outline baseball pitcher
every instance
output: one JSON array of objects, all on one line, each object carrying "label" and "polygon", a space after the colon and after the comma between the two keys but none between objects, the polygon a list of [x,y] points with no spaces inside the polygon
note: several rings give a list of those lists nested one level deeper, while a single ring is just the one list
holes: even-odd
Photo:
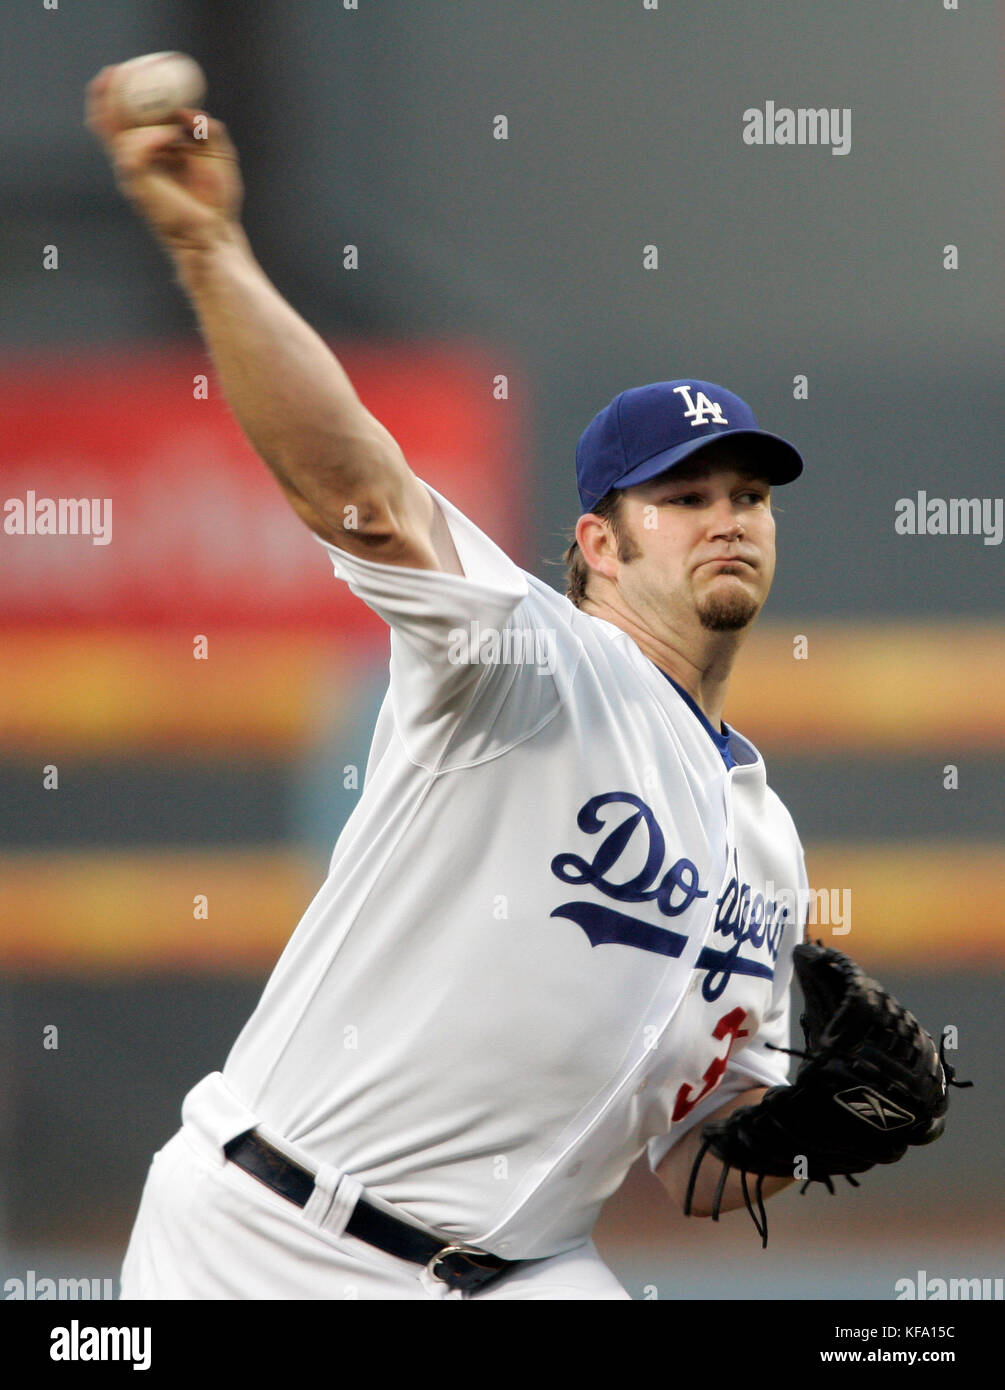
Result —
[{"label": "baseball pitcher", "polygon": [[[581,513],[570,552],[567,596],[520,569],[454,506],[415,475],[394,438],[365,408],[332,352],[268,282],[241,229],[239,163],[223,125],[187,108],[162,125],[125,126],[107,99],[110,68],[89,86],[89,123],[106,147],[121,187],[159,238],[194,309],[231,409],[298,515],[327,550],[336,576],[389,625],[391,666],[358,804],[335,847],[328,876],[298,925],[228,1059],[184,1098],[181,1129],[154,1158],[123,1269],[123,1298],[627,1299],[590,1240],[601,1207],[643,1152],[672,1199],[696,1217],[746,1206],[764,1232],[764,1200],[799,1178],[824,1182],[894,1160],[942,1132],[948,1079],[930,1038],[902,1007],[841,954],[803,942],[808,891],[801,842],[753,744],[722,720],[734,659],[770,591],[775,565],[774,489],[795,482],[804,465],[794,446],[759,428],[749,406],[723,386],[686,377],[622,391],[586,428],[575,451]],[[795,968],[806,989],[805,1049],[789,1085],[789,989]]]}]

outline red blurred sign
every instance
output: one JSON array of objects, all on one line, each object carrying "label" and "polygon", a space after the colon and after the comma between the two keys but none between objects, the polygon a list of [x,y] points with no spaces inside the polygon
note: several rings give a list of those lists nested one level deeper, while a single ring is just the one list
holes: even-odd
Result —
[{"label": "red blurred sign", "polygon": [[[328,557],[290,510],[276,482],[239,431],[199,344],[186,349],[5,361],[0,370],[0,615],[6,622],[38,624],[182,624],[203,632],[212,621],[261,626],[322,624],[328,631],[367,631],[375,621],[332,573]],[[335,348],[365,405],[398,439],[413,470],[489,532],[518,562],[524,529],[522,422],[512,399],[495,400],[492,386],[501,366],[481,348],[416,344]],[[209,374],[208,399],[199,399],[197,377]]]}]

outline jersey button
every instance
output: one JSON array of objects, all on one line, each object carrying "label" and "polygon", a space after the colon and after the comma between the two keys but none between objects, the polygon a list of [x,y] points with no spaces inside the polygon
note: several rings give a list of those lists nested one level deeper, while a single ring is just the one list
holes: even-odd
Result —
[{"label": "jersey button", "polygon": [[639,1095],[645,1090],[648,1085],[648,1077],[639,1083],[635,1089],[634,1094]]},{"label": "jersey button", "polygon": [[503,1251],[508,1250],[511,1246],[511,1241],[505,1240],[498,1243],[498,1250]]},{"label": "jersey button", "polygon": [[568,1169],[567,1176],[571,1178],[577,1176],[581,1170],[582,1166],[582,1163],[577,1161]]}]

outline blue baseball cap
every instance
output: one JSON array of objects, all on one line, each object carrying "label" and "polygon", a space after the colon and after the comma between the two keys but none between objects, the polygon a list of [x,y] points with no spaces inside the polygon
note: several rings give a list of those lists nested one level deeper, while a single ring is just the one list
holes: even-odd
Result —
[{"label": "blue baseball cap", "polygon": [[591,421],[577,444],[576,461],[579,496],[585,512],[590,510],[608,491],[646,482],[725,437],[737,446],[738,455],[754,463],[772,485],[792,482],[803,471],[803,460],[795,448],[780,437],[759,429],[751,408],[735,394],[713,383],[689,379],[655,383],[623,391]]}]

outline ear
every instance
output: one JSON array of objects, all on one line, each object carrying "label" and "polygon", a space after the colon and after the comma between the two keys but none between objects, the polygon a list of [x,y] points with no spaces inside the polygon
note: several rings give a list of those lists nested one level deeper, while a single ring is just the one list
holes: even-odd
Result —
[{"label": "ear", "polygon": [[589,568],[610,579],[616,578],[618,567],[617,557],[618,545],[610,524],[594,513],[587,513],[580,517],[577,523],[575,534],[582,555]]}]

